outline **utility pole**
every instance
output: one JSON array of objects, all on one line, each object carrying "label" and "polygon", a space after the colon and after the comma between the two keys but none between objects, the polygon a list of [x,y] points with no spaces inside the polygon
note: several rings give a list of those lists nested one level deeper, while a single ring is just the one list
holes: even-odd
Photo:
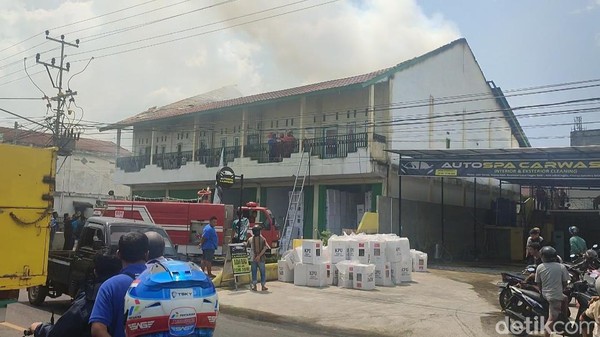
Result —
[{"label": "utility pole", "polygon": [[14,126],[14,133],[13,144],[17,144],[18,133],[18,129],[19,125],[18,122],[15,121]]},{"label": "utility pole", "polygon": [[[65,42],[65,36],[61,35],[60,39],[53,38],[49,36],[50,32],[46,29],[46,39],[56,42],[61,44],[61,53],[59,65],[56,65],[56,61],[53,57],[50,63],[40,61],[41,55],[36,53],[36,63],[44,65],[54,88],[58,89],[58,94],[50,99],[57,102],[56,115],[53,125],[53,145],[59,148],[59,153],[69,154],[71,152],[68,149],[64,148],[75,136],[73,130],[61,130],[61,121],[64,115],[63,111],[66,103],[67,97],[74,97],[77,93],[69,89],[63,93],[63,72],[68,72],[70,69],[70,62],[64,62],[66,56],[65,53],[65,45],[77,48],[79,47],[79,38],[73,43]],[[50,68],[58,69],[58,83],[55,83],[53,78],[50,72]]]}]

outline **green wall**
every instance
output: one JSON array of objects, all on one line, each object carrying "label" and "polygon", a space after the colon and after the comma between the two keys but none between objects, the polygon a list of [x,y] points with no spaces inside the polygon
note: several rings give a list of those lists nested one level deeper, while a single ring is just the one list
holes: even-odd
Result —
[{"label": "green wall", "polygon": [[132,191],[132,195],[137,196],[149,198],[156,198],[165,197],[166,195],[166,190],[138,190],[136,191]]},{"label": "green wall", "polygon": [[303,195],[304,202],[304,219],[303,238],[308,239],[312,239],[313,237],[312,231],[313,227],[313,217],[314,211],[313,207],[314,199],[314,186],[304,186],[304,197]]}]

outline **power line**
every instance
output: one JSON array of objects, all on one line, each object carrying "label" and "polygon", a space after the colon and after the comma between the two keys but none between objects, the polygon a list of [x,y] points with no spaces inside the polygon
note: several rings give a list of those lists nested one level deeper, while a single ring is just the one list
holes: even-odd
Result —
[{"label": "power line", "polygon": [[46,98],[42,97],[0,97],[0,100],[43,100]]},{"label": "power line", "polygon": [[[81,23],[96,19],[113,14],[137,7],[153,2],[158,0],[151,0],[145,2],[107,13],[92,17],[74,22],[67,24],[51,28],[51,30],[62,28]],[[37,33],[25,39],[14,44],[4,48],[0,50],[0,53],[7,50],[24,43],[30,40],[35,38],[39,35],[44,34],[42,31],[41,33]],[[29,50],[39,46],[39,45],[29,48]]]},{"label": "power line", "polygon": [[87,43],[103,38],[113,35],[122,33],[126,32],[150,25],[166,21],[172,19],[187,15],[219,6],[237,1],[238,0],[227,0],[218,3],[196,9],[158,19],[151,21],[143,23],[121,28],[114,30],[91,35],[83,38],[81,40]]},{"label": "power line", "polygon": [[[102,55],[95,57],[98,58],[102,58],[121,54],[170,43],[208,34],[233,28],[270,19],[322,6],[340,1],[341,0],[331,0],[326,2],[313,5],[290,11],[268,16],[258,19],[252,20],[222,28],[186,36],[170,40],[133,48]],[[207,26],[232,20],[232,18],[218,22],[191,28],[169,33],[120,44],[99,48],[76,54],[72,54],[71,56],[79,55],[97,51],[115,48],[136,43],[152,40],[154,39],[172,35],[198,28]],[[244,16],[254,15],[262,12],[274,10],[274,8],[256,12]],[[290,6],[296,4],[295,3],[274,7],[277,8]],[[303,0],[296,3],[304,2],[308,0]],[[73,63],[81,61],[76,59]]]},{"label": "power line", "polygon": [[132,18],[144,15],[164,9],[168,8],[187,2],[192,1],[190,0],[184,0],[179,2],[154,9],[150,10],[140,13],[129,16],[104,23],[93,26],[88,27],[72,31],[67,33],[69,35],[92,29],[122,21]]},{"label": "power line", "polygon": [[2,111],[8,114],[19,118],[25,120],[29,122],[43,127],[44,128],[48,128],[48,127],[44,125],[26,117],[16,113],[10,111],[3,108],[0,108],[0,111]]}]

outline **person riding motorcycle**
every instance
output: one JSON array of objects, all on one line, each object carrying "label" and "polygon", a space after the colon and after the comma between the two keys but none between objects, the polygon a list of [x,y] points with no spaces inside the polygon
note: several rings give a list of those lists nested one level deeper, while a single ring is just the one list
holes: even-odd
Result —
[{"label": "person riding motorcycle", "polygon": [[542,296],[548,303],[549,312],[545,332],[545,336],[550,336],[550,332],[548,328],[553,326],[555,322],[559,321],[560,315],[565,314],[568,318],[568,309],[567,298],[564,294],[565,289],[570,278],[570,276],[565,266],[558,262],[558,258],[556,250],[553,247],[547,246],[541,249],[542,263],[537,267],[536,272],[535,281],[541,291]]},{"label": "person riding motorcycle", "polygon": [[585,240],[578,235],[579,234],[579,230],[577,226],[571,226],[568,230],[571,236],[569,240],[570,246],[570,250],[571,254],[583,254],[587,249],[587,245]]},{"label": "person riding motorcycle", "polygon": [[117,274],[121,268],[121,263],[115,256],[101,255],[94,256],[94,270],[95,278],[94,282],[86,285],[84,291],[80,293],[66,312],[58,319],[57,324],[36,322],[32,323],[28,331],[29,333],[33,332],[34,337],[50,337],[79,336],[84,337],[91,336],[91,331],[88,322],[97,293],[100,286],[107,279]]}]

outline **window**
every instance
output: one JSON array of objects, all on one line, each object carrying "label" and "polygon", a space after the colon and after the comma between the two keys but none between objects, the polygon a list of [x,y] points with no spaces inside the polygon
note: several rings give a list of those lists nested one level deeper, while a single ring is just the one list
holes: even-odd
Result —
[{"label": "window", "polygon": [[339,120],[339,114],[340,113],[336,112],[336,118],[335,116],[336,121]]},{"label": "window", "polygon": [[289,125],[289,121],[290,120],[286,119],[286,127],[290,126]]},{"label": "window", "polygon": [[235,137],[234,140],[234,146],[237,147],[239,146],[239,137]]},{"label": "window", "polygon": [[186,137],[184,138],[189,139],[189,134],[190,133],[186,132]]},{"label": "window", "polygon": [[157,154],[158,152],[158,145],[155,146],[155,150],[154,154]]},{"label": "window", "polygon": [[322,119],[323,122],[327,121],[326,120],[326,116],[327,115],[323,114]]},{"label": "window", "polygon": [[350,117],[350,110],[348,110],[347,113],[347,119],[351,118]]},{"label": "window", "polygon": [[227,146],[227,140],[226,138],[222,138],[221,141],[221,147],[223,148]]},{"label": "window", "polygon": [[88,248],[94,250],[100,249],[100,248],[105,246],[105,237],[103,227],[102,225],[89,225],[91,226],[84,227],[81,236],[81,245],[82,249]]},{"label": "window", "polygon": [[358,111],[354,110],[354,114],[353,117],[356,118],[357,116],[357,112]]},{"label": "window", "polygon": [[295,125],[294,124],[294,118],[291,118],[291,126]]},{"label": "window", "polygon": [[157,144],[159,141],[159,137],[157,137],[156,140]]},{"label": "window", "polygon": [[279,120],[277,120],[276,122],[276,126],[278,129],[279,125]]},{"label": "window", "polygon": [[365,115],[367,118],[369,110],[367,107],[365,110]]},{"label": "window", "polygon": [[166,150],[166,146],[164,145],[162,145],[161,148],[161,154],[165,154]]},{"label": "window", "polygon": [[313,116],[313,123],[316,123],[316,116],[317,115]]},{"label": "window", "polygon": [[275,121],[271,120],[271,128],[275,127],[274,126],[274,122]]}]

